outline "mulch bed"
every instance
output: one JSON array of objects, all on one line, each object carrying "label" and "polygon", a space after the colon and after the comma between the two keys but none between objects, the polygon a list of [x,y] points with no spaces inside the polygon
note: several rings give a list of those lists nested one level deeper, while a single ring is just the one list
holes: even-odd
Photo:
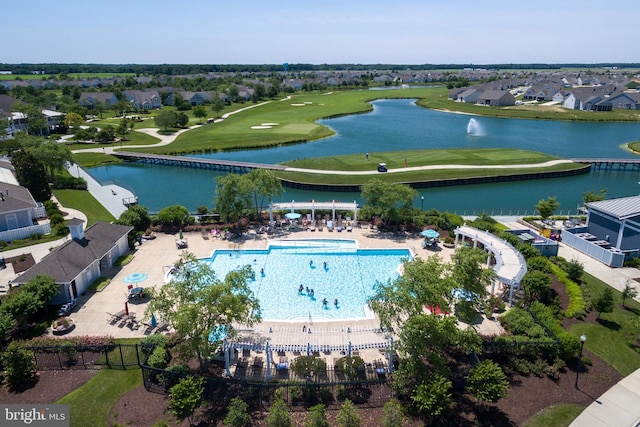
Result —
[{"label": "mulch bed", "polygon": [[31,254],[28,253],[18,256],[6,258],[5,262],[8,264],[10,263],[13,264],[13,268],[15,273],[20,273],[25,271],[35,265],[35,260]]}]

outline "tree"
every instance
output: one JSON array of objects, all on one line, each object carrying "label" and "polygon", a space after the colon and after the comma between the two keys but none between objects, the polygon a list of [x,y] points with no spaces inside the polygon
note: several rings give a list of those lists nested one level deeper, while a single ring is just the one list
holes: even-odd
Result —
[{"label": "tree", "polygon": [[546,296],[550,288],[552,281],[548,274],[535,270],[531,270],[526,273],[521,282],[525,292],[525,297],[528,303],[529,304]]},{"label": "tree", "polygon": [[265,207],[265,203],[271,203],[273,197],[281,194],[283,190],[282,184],[273,171],[265,169],[254,169],[249,173],[241,177],[243,179],[248,181],[246,185],[250,190],[250,194],[255,210],[256,220],[261,221],[262,217],[261,214]]},{"label": "tree", "polygon": [[236,174],[229,174],[216,177],[216,198],[215,200],[216,210],[227,223],[237,221],[242,214],[242,212],[250,206],[250,189],[248,185],[249,181]]},{"label": "tree", "polygon": [[379,216],[382,221],[387,225],[404,217],[408,217],[413,209],[413,200],[418,192],[407,185],[384,182],[377,178],[371,180],[362,186],[362,196],[366,201],[363,207],[363,212],[365,216]]},{"label": "tree", "polygon": [[219,112],[223,110],[224,106],[224,102],[221,100],[218,92],[214,92],[213,96],[212,97],[211,108],[212,110],[215,114],[216,118],[219,117]]},{"label": "tree", "polygon": [[286,404],[283,399],[277,398],[273,404],[269,409],[269,413],[265,420],[267,426],[272,427],[289,427],[293,426],[291,417],[287,409]]},{"label": "tree", "polygon": [[200,119],[200,123],[202,123],[202,120],[208,115],[204,106],[195,106],[193,109],[193,114],[195,117]]},{"label": "tree", "polygon": [[57,292],[58,288],[51,277],[44,275],[38,275],[17,290],[11,293],[3,299],[3,303],[0,307],[0,312],[8,314],[14,321],[17,326],[25,327],[30,317],[46,307],[48,302]]},{"label": "tree", "polygon": [[[152,290],[152,297],[145,312],[149,318],[153,312],[169,323],[180,337],[185,340],[186,348],[191,352],[187,356],[196,355],[201,367],[205,368],[209,357],[221,343],[225,332],[227,337],[232,337],[234,333],[234,324],[252,325],[259,321],[259,302],[251,290],[249,284],[254,273],[250,265],[228,273],[223,280],[219,279],[208,263],[198,262],[193,254],[184,253],[176,264],[183,266],[175,272],[170,282],[156,290]],[[212,331],[221,331],[216,337],[212,336]]]},{"label": "tree", "polygon": [[28,350],[24,348],[16,341],[12,341],[1,355],[1,366],[4,368],[2,372],[5,380],[10,387],[15,389],[29,385],[36,378],[37,368],[33,351]]},{"label": "tree", "polygon": [[243,401],[240,397],[236,396],[237,397],[232,398],[229,404],[227,414],[223,421],[224,425],[228,427],[249,427],[251,424],[251,416],[248,411],[248,407],[247,403]]},{"label": "tree", "polygon": [[42,202],[51,198],[51,188],[48,183],[46,169],[43,163],[31,153],[24,151],[15,151],[12,157],[12,164],[15,169],[17,179],[21,186],[26,187],[37,202]]},{"label": "tree", "polygon": [[319,404],[311,407],[310,410],[309,417],[305,424],[305,427],[329,427],[329,424],[326,413],[325,408],[323,404]]},{"label": "tree", "polygon": [[383,410],[383,414],[380,420],[380,427],[395,427],[400,426],[403,424],[405,417],[403,413],[403,409],[401,403],[396,399],[392,399],[385,403]]},{"label": "tree", "polygon": [[65,115],[65,117],[63,121],[64,125],[69,128],[77,128],[82,125],[85,121],[83,117],[79,114],[74,112],[70,112]]},{"label": "tree", "polygon": [[638,290],[634,287],[631,284],[629,280],[627,280],[625,284],[625,286],[622,292],[623,306],[625,306],[626,299],[631,299],[635,298],[638,294]]},{"label": "tree", "polygon": [[170,128],[176,126],[176,122],[177,118],[175,111],[171,110],[162,110],[154,117],[154,121],[155,125],[161,128],[166,132]]},{"label": "tree", "polygon": [[480,363],[471,369],[467,378],[467,390],[479,400],[494,403],[506,396],[509,388],[509,383],[503,371],[500,366],[490,360],[485,360]]},{"label": "tree", "polygon": [[553,215],[553,212],[561,205],[557,201],[555,197],[550,197],[545,200],[541,199],[536,205],[536,209],[537,209],[542,219],[546,219]]},{"label": "tree", "polygon": [[123,225],[127,225],[133,227],[135,231],[144,232],[149,228],[151,224],[151,220],[148,214],[147,208],[141,205],[135,205],[131,206],[125,211],[121,214],[117,222],[119,224]]},{"label": "tree", "polygon": [[72,152],[68,147],[53,140],[47,140],[35,137],[21,136],[19,139],[23,148],[36,158],[40,160],[47,170],[49,177],[49,182],[53,183],[55,180],[55,171],[64,170],[66,165],[75,163]]},{"label": "tree", "polygon": [[612,312],[615,307],[613,290],[609,287],[606,287],[601,295],[594,302],[594,307],[598,313],[597,319],[599,319],[602,313],[608,313]]},{"label": "tree", "polygon": [[227,93],[229,97],[232,102],[236,102],[238,101],[239,91],[238,87],[234,84],[232,84],[227,88]]},{"label": "tree", "polygon": [[194,219],[190,216],[189,212],[186,207],[179,205],[174,205],[163,208],[158,214],[157,218],[159,223],[165,226],[176,228],[183,225],[187,225],[193,223]]},{"label": "tree", "polygon": [[569,279],[576,283],[581,283],[582,278],[584,271],[584,267],[582,263],[575,259],[574,259],[562,265],[563,270],[566,272]]},{"label": "tree", "polygon": [[340,410],[338,414],[337,419],[338,426],[343,427],[358,427],[362,425],[362,421],[358,410],[349,399],[346,399],[341,406]]},{"label": "tree", "polygon": [[175,125],[181,128],[185,128],[188,124],[189,120],[189,118],[187,114],[183,112],[177,112],[176,115]]},{"label": "tree", "polygon": [[193,416],[196,410],[203,404],[204,400],[203,396],[204,390],[204,379],[200,377],[189,376],[180,379],[178,383],[169,389],[169,407],[179,419],[188,418],[189,424],[193,425]]},{"label": "tree", "polygon": [[116,136],[121,137],[119,138],[123,141],[127,140],[126,136],[130,131],[133,127],[132,123],[129,119],[123,118],[120,122],[118,126],[116,128],[114,132]]},{"label": "tree", "polygon": [[592,202],[605,200],[607,191],[607,189],[602,189],[597,193],[596,194],[593,190],[583,193],[583,200],[585,205],[588,203]]}]

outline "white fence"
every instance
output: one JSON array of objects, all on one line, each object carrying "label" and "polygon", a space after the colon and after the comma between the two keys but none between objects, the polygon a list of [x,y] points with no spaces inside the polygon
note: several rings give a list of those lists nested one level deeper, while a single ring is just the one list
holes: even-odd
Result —
[{"label": "white fence", "polygon": [[9,230],[0,233],[0,241],[10,242],[16,240],[25,239],[30,237],[35,234],[40,234],[45,235],[51,233],[51,228],[49,222],[44,224],[36,225]]}]

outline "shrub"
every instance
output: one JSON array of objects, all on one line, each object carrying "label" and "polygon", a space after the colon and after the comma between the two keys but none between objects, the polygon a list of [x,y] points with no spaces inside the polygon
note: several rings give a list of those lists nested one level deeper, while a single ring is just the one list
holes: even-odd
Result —
[{"label": "shrub", "polygon": [[145,354],[151,353],[156,347],[161,347],[166,348],[169,342],[169,338],[165,335],[161,334],[152,334],[154,335],[149,335],[144,338],[140,341],[140,345],[142,350]]},{"label": "shrub", "polygon": [[167,365],[170,358],[169,354],[165,347],[160,346],[155,348],[151,354],[148,359],[148,365],[155,368],[162,369],[166,368]]},{"label": "shrub", "polygon": [[230,401],[227,414],[223,421],[224,425],[230,427],[247,427],[251,425],[251,416],[248,411],[248,405],[241,398],[236,396]]},{"label": "shrub", "polygon": [[37,367],[33,351],[28,350],[24,348],[18,343],[14,341],[10,343],[6,350],[2,354],[2,358],[3,374],[6,381],[10,388],[14,389],[31,383],[36,378]]},{"label": "shrub", "polygon": [[270,407],[268,416],[266,418],[266,422],[267,426],[272,427],[289,427],[293,425],[291,417],[287,409],[286,404],[283,399],[277,399],[271,407]]},{"label": "shrub", "polygon": [[329,423],[327,417],[324,405],[319,404],[310,408],[309,418],[305,424],[305,427],[329,427]]},{"label": "shrub", "polygon": [[566,310],[565,315],[567,317],[574,317],[580,319],[584,318],[585,314],[585,303],[580,286],[576,283],[570,280],[566,272],[557,265],[551,264],[550,266],[554,275],[565,285],[570,302]]}]

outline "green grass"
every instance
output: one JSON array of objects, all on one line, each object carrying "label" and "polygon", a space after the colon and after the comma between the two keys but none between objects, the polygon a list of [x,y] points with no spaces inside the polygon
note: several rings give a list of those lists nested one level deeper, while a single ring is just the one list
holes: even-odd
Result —
[{"label": "green grass", "polygon": [[445,149],[396,151],[376,153],[369,153],[369,161],[361,154],[348,155],[296,160],[284,163],[290,167],[326,170],[344,170],[353,171],[374,170],[379,162],[385,162],[390,169],[401,168],[406,166],[445,165],[451,164],[462,165],[489,165],[512,164],[530,164],[547,162],[559,158],[544,153],[515,149],[492,148],[484,149]]},{"label": "green grass", "polygon": [[124,394],[142,385],[142,375],[139,369],[118,370],[112,369],[102,369],[81,387],[75,390],[55,403],[70,405],[70,427],[78,427],[91,426],[96,427],[108,425],[108,420],[114,405]]},{"label": "green grass", "polygon": [[[583,167],[585,166],[573,163],[565,163],[544,168],[540,167],[521,169],[516,168],[510,169],[442,169],[419,171],[392,173],[378,173],[374,171],[371,175],[335,175],[277,171],[273,173],[280,178],[290,180],[296,182],[304,182],[328,184],[340,184],[361,185],[375,178],[388,182],[399,182],[406,183],[413,182],[475,177],[493,176],[516,175],[526,173],[544,172],[570,170]],[[375,168],[377,164],[374,164],[370,167]]]},{"label": "green grass", "polygon": [[[578,323],[571,326],[570,332],[576,335],[584,335],[588,338],[584,345],[588,350],[595,354],[623,375],[626,376],[640,368],[640,354],[628,345],[627,334],[634,332],[631,322],[640,312],[640,303],[632,300],[626,300],[627,310],[618,305],[622,303],[621,292],[614,289],[614,295],[616,306],[612,313],[603,313],[599,322],[595,323]],[[596,299],[608,285],[596,278],[585,273],[583,277],[583,287]]]},{"label": "green grass", "polygon": [[115,220],[112,214],[87,191],[81,190],[57,189],[59,190],[53,190],[53,194],[62,206],[78,210],[84,213],[87,217],[87,221],[86,228],[98,221],[110,222]]},{"label": "green grass", "polygon": [[561,404],[545,409],[528,420],[523,425],[523,427],[546,427],[550,426],[557,427],[565,427],[570,425],[573,421],[585,408],[582,406],[575,404]]}]

